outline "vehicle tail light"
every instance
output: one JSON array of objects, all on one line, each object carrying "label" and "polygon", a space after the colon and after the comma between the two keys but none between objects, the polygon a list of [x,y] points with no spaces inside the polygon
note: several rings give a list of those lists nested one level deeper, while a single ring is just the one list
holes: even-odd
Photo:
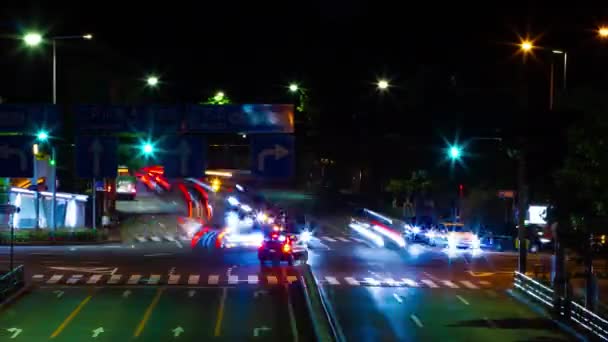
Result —
[{"label": "vehicle tail light", "polygon": [[285,243],[282,248],[284,253],[289,253],[291,250],[291,245],[289,243]]},{"label": "vehicle tail light", "polygon": [[278,235],[276,234],[272,234],[271,237],[274,241],[275,240],[278,238]]}]

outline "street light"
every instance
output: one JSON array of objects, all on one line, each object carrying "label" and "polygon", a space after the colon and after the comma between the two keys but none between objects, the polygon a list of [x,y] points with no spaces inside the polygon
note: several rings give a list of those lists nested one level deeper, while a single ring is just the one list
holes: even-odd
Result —
[{"label": "street light", "polygon": [[294,83],[291,83],[289,86],[289,91],[293,93],[297,92],[299,89],[299,88],[298,84]]},{"label": "street light", "polygon": [[524,41],[523,39],[519,45],[520,46],[520,50],[524,52],[524,53],[528,53],[532,51],[535,47],[532,41],[525,39]]},{"label": "street light", "polygon": [[[57,82],[56,41],[59,40],[74,40],[78,39],[91,40],[93,37],[93,35],[89,33],[87,34],[79,35],[59,36],[51,37],[50,39],[52,43],[53,65],[53,86],[52,90],[53,92],[53,104],[56,104],[56,100],[57,96],[56,87]],[[23,40],[26,46],[31,47],[36,47],[43,42],[43,37],[41,34],[34,32],[29,32],[23,36]]]},{"label": "street light", "polygon": [[146,82],[147,86],[154,88],[158,86],[159,82],[159,78],[158,77],[154,75],[151,75],[147,77]]},{"label": "street light", "polygon": [[47,141],[49,137],[47,132],[43,130],[42,130],[37,133],[37,139],[42,142],[43,142]]},{"label": "street light", "polygon": [[453,146],[449,148],[449,156],[452,160],[456,160],[460,159],[461,153],[461,149],[457,146]]},{"label": "street light", "polygon": [[155,149],[153,144],[149,142],[144,142],[141,147],[141,149],[143,153],[145,156],[149,156],[153,154]]},{"label": "street light", "polygon": [[388,81],[384,79],[379,79],[377,83],[377,88],[382,91],[388,89],[389,87],[390,86]]},{"label": "street light", "polygon": [[598,28],[598,34],[600,38],[604,39],[608,38],[608,26],[602,26]]},{"label": "street light", "polygon": [[218,91],[214,96],[214,100],[217,102],[221,102],[224,99],[225,95],[223,91]]}]

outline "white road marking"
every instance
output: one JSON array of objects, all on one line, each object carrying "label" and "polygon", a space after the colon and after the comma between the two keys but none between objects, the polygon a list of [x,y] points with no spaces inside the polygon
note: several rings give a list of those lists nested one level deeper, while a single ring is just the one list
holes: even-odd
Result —
[{"label": "white road marking", "polygon": [[113,274],[115,275],[111,275],[111,276],[107,283],[110,284],[116,284],[121,280],[122,276],[123,275],[117,274]]},{"label": "white road marking", "polygon": [[136,236],[136,238],[138,241],[139,242],[145,242],[147,241],[145,237],[141,236]]},{"label": "white road marking", "polygon": [[444,280],[440,281],[446,286],[452,288],[459,288],[458,285],[454,284],[452,281],[446,280]]},{"label": "white road marking", "polygon": [[355,279],[356,278],[350,277],[344,277],[345,280],[349,285],[356,286],[360,285],[360,282]]},{"label": "white road marking", "polygon": [[288,276],[287,277],[287,281],[289,284],[293,283],[297,281],[297,277],[292,275]]},{"label": "white road marking", "polygon": [[151,236],[150,239],[155,242],[159,242],[162,240],[157,236]]},{"label": "white road marking", "polygon": [[465,280],[459,282],[464,285],[466,287],[470,289],[478,289],[478,287],[469,281]]},{"label": "white road marking", "polygon": [[424,272],[422,273],[431,279],[435,281],[439,281],[439,279],[431,274],[427,272]]},{"label": "white road marking", "polygon": [[178,284],[181,277],[181,275],[179,275],[173,274],[169,276],[168,283],[169,285],[173,285]]},{"label": "white road marking", "polygon": [[466,305],[470,305],[468,301],[463,298],[462,296],[458,295],[455,296],[460,300],[460,301]]},{"label": "white road marking", "polygon": [[368,242],[364,240],[356,237],[349,237],[353,240],[360,243],[365,243]]},{"label": "white road marking", "polygon": [[334,285],[339,285],[340,283],[335,277],[325,276],[325,279],[329,284]]},{"label": "white road marking", "polygon": [[95,284],[101,279],[102,275],[98,274],[95,274],[90,277],[86,283],[89,284]]},{"label": "white road marking", "polygon": [[412,287],[418,287],[419,285],[414,280],[407,278],[402,278],[403,283],[407,286]]},{"label": "white road marking", "polygon": [[330,237],[326,236],[322,236],[321,239],[331,242],[336,242],[336,240]]},{"label": "white road marking", "polygon": [[481,285],[488,286],[492,285],[491,284],[491,282],[485,280],[481,280],[477,282]]},{"label": "white road marking", "polygon": [[384,281],[384,283],[388,284],[390,286],[399,286],[400,284],[400,283],[396,281],[392,278],[386,278]]},{"label": "white road marking", "polygon": [[174,237],[170,235],[165,235],[165,239],[170,242],[174,242],[176,241]]},{"label": "white road marking", "polygon": [[131,275],[127,282],[127,284],[132,285],[137,284],[141,278],[143,276],[135,274],[137,275]]},{"label": "white road marking", "polygon": [[237,275],[229,275],[228,278],[228,283],[231,284],[237,284],[239,280]]},{"label": "white road marking", "polygon": [[259,280],[257,275],[248,275],[248,276],[247,280],[248,284],[258,284]]},{"label": "white road marking", "polygon": [[423,326],[422,322],[420,320],[416,315],[412,314],[411,313],[410,317],[413,322],[420,328],[424,327]]},{"label": "white road marking", "polygon": [[336,239],[344,242],[350,242],[352,241],[348,239],[343,237],[336,237]]},{"label": "white road marking", "polygon": [[371,278],[367,277],[369,278],[364,278],[364,281],[370,285],[373,286],[378,286],[382,284],[374,278]]},{"label": "white road marking", "polygon": [[32,278],[35,281],[41,281],[44,277],[44,275],[40,274],[35,274],[37,275],[33,275]]},{"label": "white road marking", "polygon": [[71,275],[69,279],[65,282],[68,284],[75,284],[84,276],[82,275]]},{"label": "white road marking", "polygon": [[63,276],[64,275],[54,275],[45,283],[50,284],[55,284],[60,281]]},{"label": "white road marking", "polygon": [[183,246],[179,241],[175,241],[175,245],[176,244],[178,248],[183,248]]},{"label": "white road marking", "polygon": [[272,285],[276,285],[278,282],[278,280],[276,276],[267,276],[267,280],[268,284]]},{"label": "white road marking", "polygon": [[401,297],[396,293],[393,293],[393,297],[398,301],[396,302],[402,303],[403,301]]},{"label": "white road marking", "polygon": [[208,278],[208,284],[211,285],[217,285],[219,282],[219,275],[209,275]]},{"label": "white road marking", "polygon": [[157,274],[154,274],[150,276],[147,283],[150,285],[154,285],[158,284],[161,276]]},{"label": "white road marking", "polygon": [[423,278],[420,282],[429,287],[433,289],[435,289],[439,287],[439,285],[435,284],[432,280],[424,279]]},{"label": "white road marking", "polygon": [[188,279],[188,285],[197,285],[199,282],[200,276],[198,275],[190,275]]}]

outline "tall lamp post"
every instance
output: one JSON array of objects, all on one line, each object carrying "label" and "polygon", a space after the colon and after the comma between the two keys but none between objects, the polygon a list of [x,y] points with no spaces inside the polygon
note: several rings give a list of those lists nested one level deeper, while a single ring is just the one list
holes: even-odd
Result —
[{"label": "tall lamp post", "polygon": [[[567,87],[567,72],[568,54],[566,50],[560,49],[552,49],[551,51],[553,55],[563,55],[563,66],[562,85],[564,92]],[[554,98],[554,83],[555,85],[554,76],[554,64],[552,59],[551,62],[550,69],[549,92],[549,110],[553,110]],[[525,54],[533,53],[534,50],[539,48],[534,45],[532,41],[528,40],[522,40],[519,45],[520,51]]]},{"label": "tall lamp post", "polygon": [[[94,36],[91,34],[86,34],[82,35],[77,35],[57,36],[49,38],[52,44],[52,71],[53,75],[52,80],[52,103],[55,104],[57,103],[57,91],[56,87],[57,81],[57,59],[56,44],[58,40],[91,40]],[[36,47],[44,42],[43,36],[39,33],[34,32],[30,32],[23,36],[23,40],[26,46],[31,47]]]}]

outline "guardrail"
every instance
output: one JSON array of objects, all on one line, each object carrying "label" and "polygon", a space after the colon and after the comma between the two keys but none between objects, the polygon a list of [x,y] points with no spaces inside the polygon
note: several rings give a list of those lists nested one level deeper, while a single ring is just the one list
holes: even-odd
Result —
[{"label": "guardrail", "polygon": [[571,299],[556,295],[555,291],[551,288],[519,272],[515,272],[514,286],[528,296],[538,303],[546,307],[563,320],[568,322],[572,322],[579,327],[594,335],[602,340],[608,341],[608,321]]},{"label": "guardrail", "polygon": [[331,341],[340,342],[345,340],[339,332],[335,318],[326,301],[324,293],[317,283],[308,265],[305,265],[300,268],[301,274],[301,280],[304,291],[307,306],[315,332],[318,341],[331,342]]},{"label": "guardrail", "polygon": [[24,268],[22,264],[11,271],[5,274],[0,277],[0,303],[4,302],[8,298],[15,293],[24,286]]}]

